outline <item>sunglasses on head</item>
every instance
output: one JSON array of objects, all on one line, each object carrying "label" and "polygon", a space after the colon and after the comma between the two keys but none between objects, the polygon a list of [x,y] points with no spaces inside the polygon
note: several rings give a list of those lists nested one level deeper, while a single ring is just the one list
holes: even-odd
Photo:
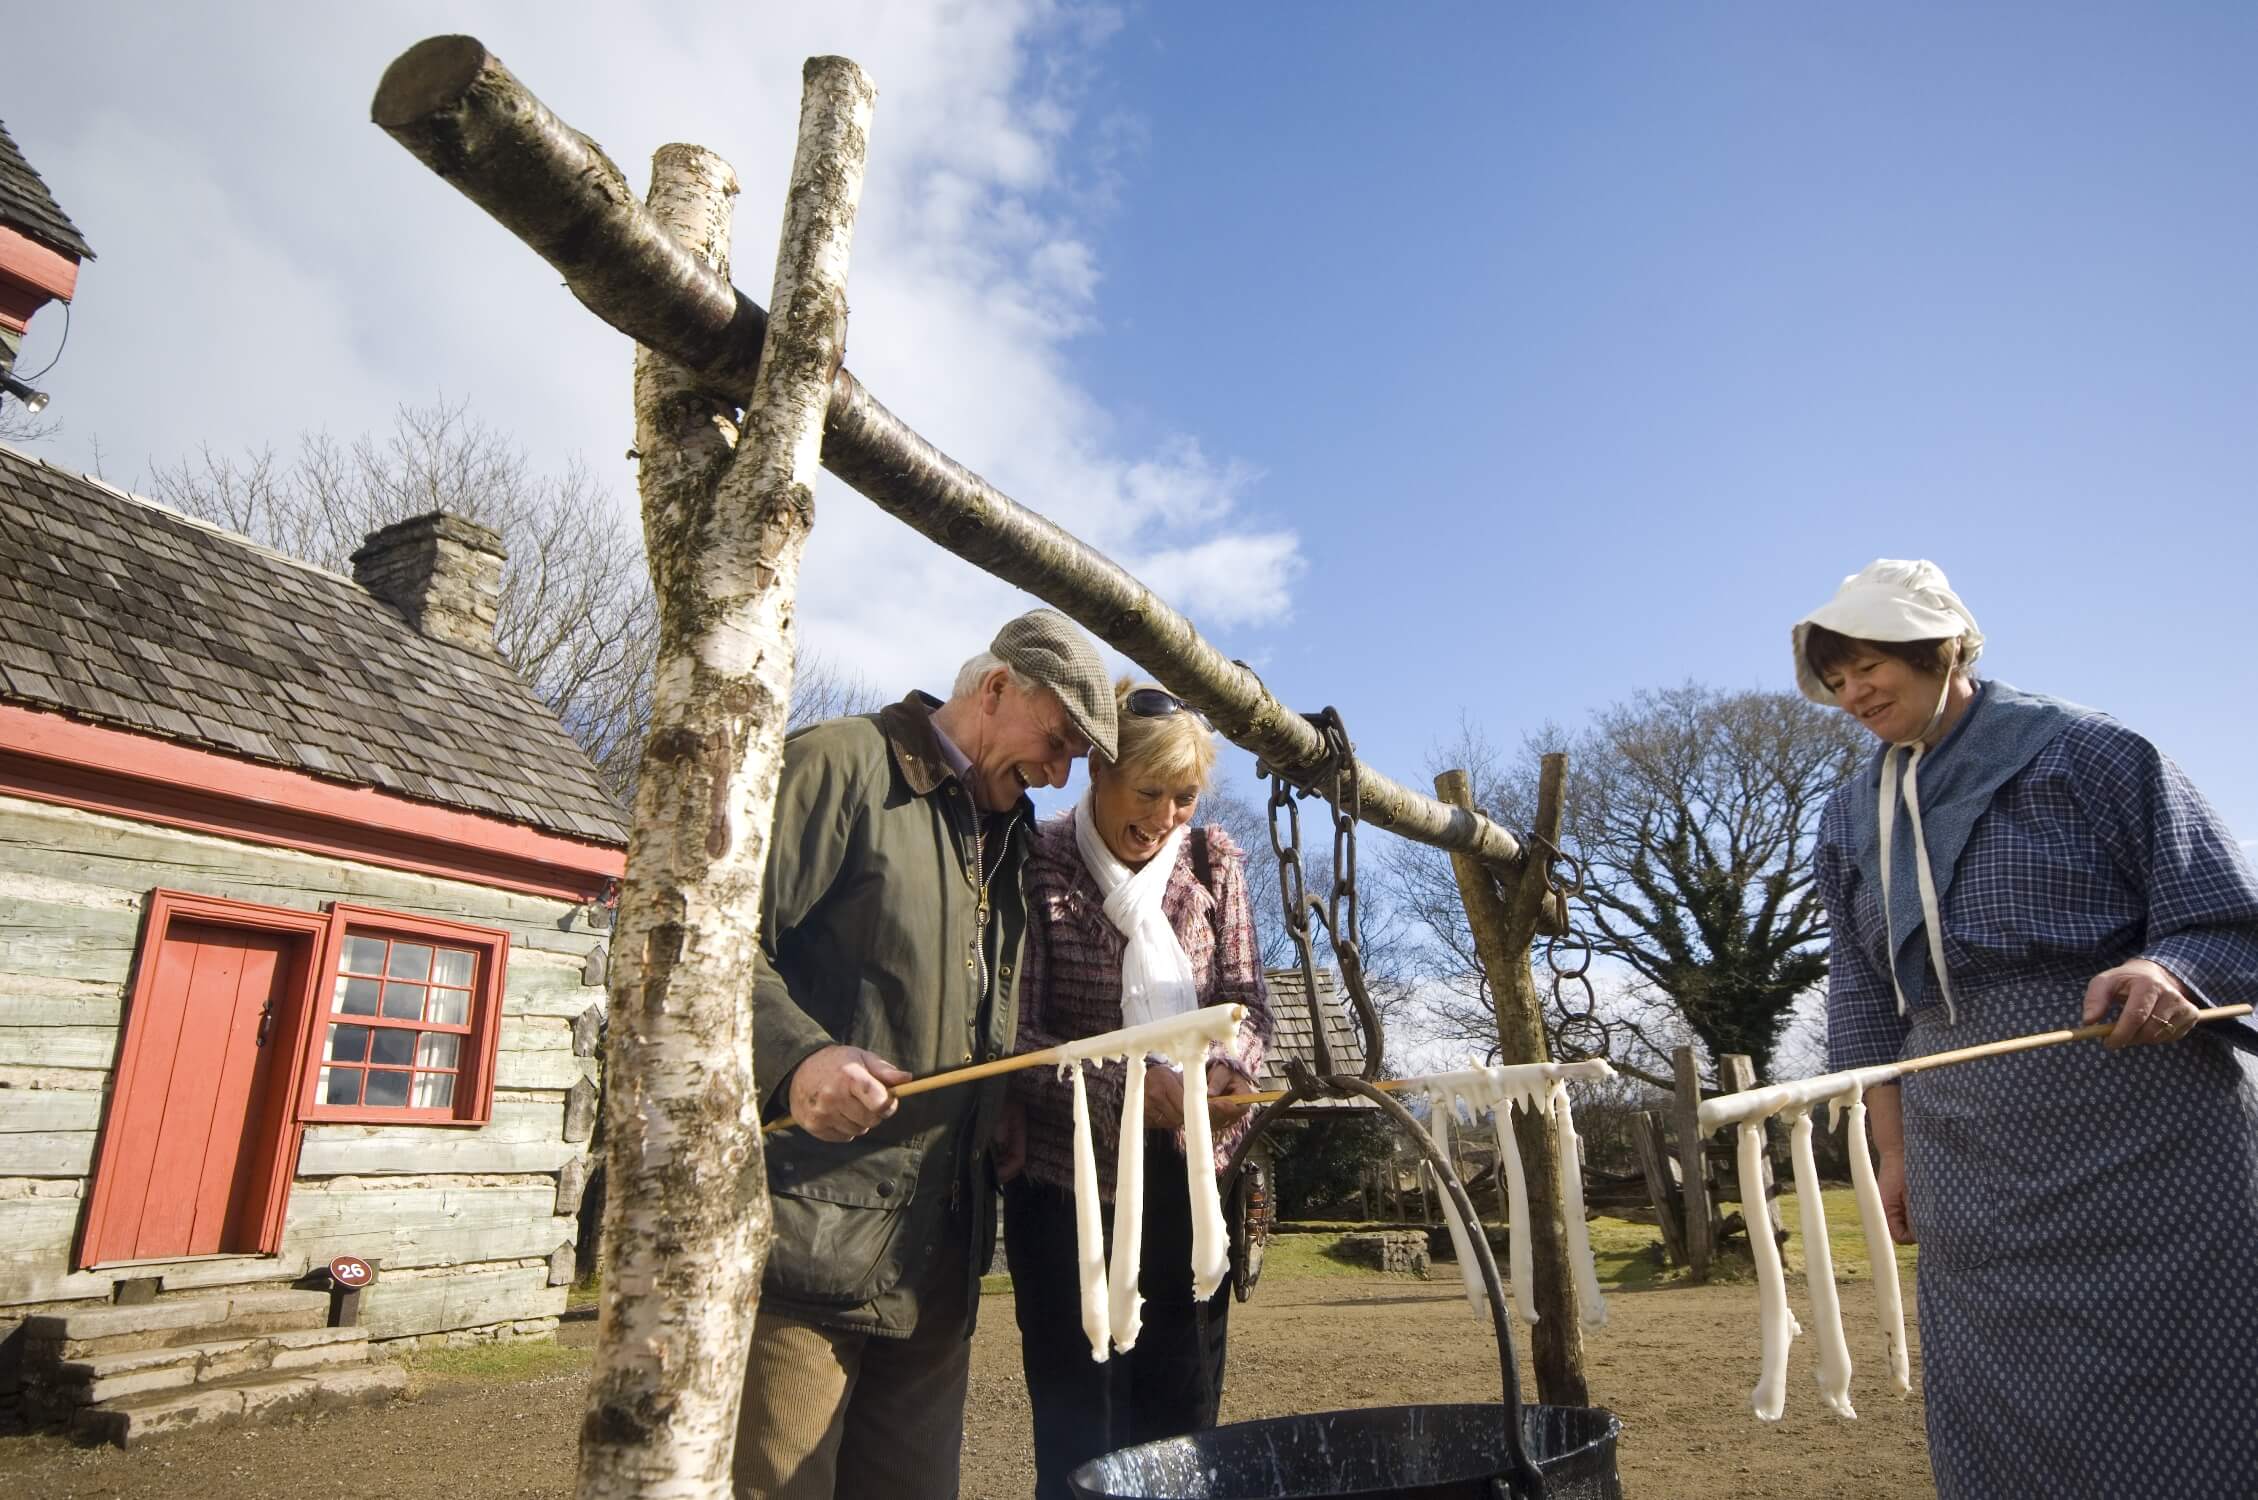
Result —
[{"label": "sunglasses on head", "polygon": [[1181,713],[1192,715],[1205,723],[1204,718],[1182,700],[1164,690],[1156,688],[1140,688],[1129,693],[1123,701],[1123,707],[1132,715],[1144,718],[1165,718]]}]

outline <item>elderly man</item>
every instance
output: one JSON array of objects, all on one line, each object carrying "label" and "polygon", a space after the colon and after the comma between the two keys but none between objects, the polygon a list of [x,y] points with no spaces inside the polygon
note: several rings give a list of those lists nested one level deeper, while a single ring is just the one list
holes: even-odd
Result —
[{"label": "elderly man", "polygon": [[1003,1101],[1001,1082],[894,1099],[889,1087],[917,1074],[1004,1054],[1016,1038],[1017,974],[1027,919],[1021,873],[1033,828],[1029,788],[1066,785],[1074,758],[1115,749],[1115,699],[1093,643],[1061,613],[1039,609],[1005,624],[987,651],[964,665],[946,704],[917,692],[878,713],[815,724],[788,739],[763,897],[761,959],[754,974],[755,1063],[766,1118],[791,1113],[802,1125],[766,1143],[774,1231],[740,1417],[735,1476],[738,1496],[785,1500],[956,1496],[971,1331],[994,1234],[994,1180],[985,1153]]}]

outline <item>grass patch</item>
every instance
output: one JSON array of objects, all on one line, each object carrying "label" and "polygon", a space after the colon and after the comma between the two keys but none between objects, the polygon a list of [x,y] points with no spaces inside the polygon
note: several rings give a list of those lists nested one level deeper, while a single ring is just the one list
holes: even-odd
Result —
[{"label": "grass patch", "polygon": [[592,1360],[592,1349],[566,1347],[549,1338],[475,1344],[463,1347],[419,1350],[402,1360],[418,1390],[434,1385],[481,1383],[522,1382],[587,1370]]},{"label": "grass patch", "polygon": [[601,1300],[601,1280],[595,1275],[576,1281],[569,1286],[566,1306],[568,1310],[594,1306]]}]

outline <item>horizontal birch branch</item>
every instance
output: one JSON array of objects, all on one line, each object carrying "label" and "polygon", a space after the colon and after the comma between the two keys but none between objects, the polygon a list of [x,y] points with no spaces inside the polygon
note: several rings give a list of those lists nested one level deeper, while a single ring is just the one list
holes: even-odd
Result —
[{"label": "horizontal birch branch", "polygon": [[[371,106],[374,123],[550,263],[585,307],[627,336],[681,363],[719,392],[739,399],[751,389],[767,321],[764,310],[667,234],[598,145],[557,117],[473,37],[444,35],[417,43],[387,68]],[[1202,712],[1224,736],[1298,782],[1309,783],[1326,767],[1325,742],[1313,724],[1275,699],[1252,670],[1223,656],[1177,611],[1121,567],[1041,515],[1017,503],[919,436],[842,369],[833,378],[823,454],[823,466],[941,547],[1065,611]],[[1415,841],[1468,854],[1508,873],[1521,867],[1523,848],[1513,834],[1483,816],[1417,793],[1359,762],[1360,818]]]}]

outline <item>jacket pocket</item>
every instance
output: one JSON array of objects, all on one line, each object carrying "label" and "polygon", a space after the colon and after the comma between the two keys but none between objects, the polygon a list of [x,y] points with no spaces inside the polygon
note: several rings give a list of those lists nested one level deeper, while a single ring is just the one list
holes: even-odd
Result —
[{"label": "jacket pocket", "polygon": [[774,1236],[765,1284],[790,1301],[841,1307],[861,1305],[889,1293],[900,1283],[907,1263],[901,1236],[914,1191],[922,1147],[914,1142],[873,1148],[861,1143],[829,1143],[804,1137],[770,1148],[767,1165]]}]

